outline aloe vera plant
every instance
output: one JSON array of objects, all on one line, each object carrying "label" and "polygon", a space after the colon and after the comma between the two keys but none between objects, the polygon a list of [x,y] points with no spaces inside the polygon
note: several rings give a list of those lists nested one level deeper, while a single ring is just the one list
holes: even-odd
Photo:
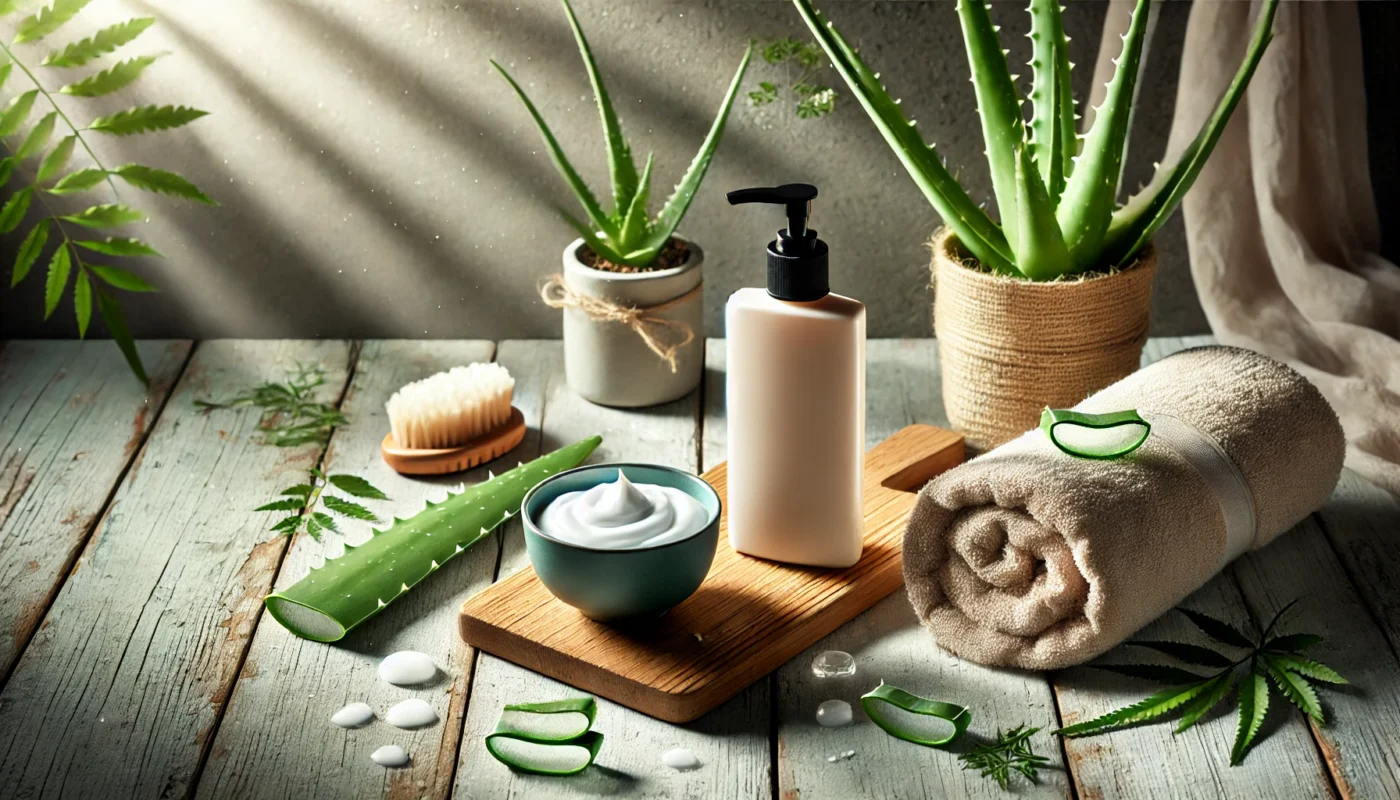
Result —
[{"label": "aloe vera plant", "polygon": [[717,149],[751,55],[752,45],[746,50],[716,118],[693,161],[658,215],[651,219],[648,209],[654,154],[649,154],[639,176],[632,154],[586,38],[568,1],[561,0],[592,86],[602,122],[613,189],[613,209],[607,212],[570,162],[553,133],[519,83],[496,61],[489,62],[508,82],[537,125],[553,161],[581,204],[587,221],[581,220],[560,210],[596,255],[614,264],[640,269],[651,267],[671,239],[700,186]]},{"label": "aloe vera plant", "polygon": [[810,0],[792,1],[851,90],[939,215],[970,254],[993,272],[1043,281],[1077,273],[1130,265],[1176,208],[1204,165],[1270,42],[1277,0],[1267,0],[1260,13],[1245,58],[1211,116],[1175,164],[1159,169],[1149,185],[1121,206],[1116,205],[1135,88],[1144,46],[1150,0],[1138,0],[1104,100],[1087,135],[1076,135],[1067,44],[1058,0],[1030,0],[1032,54],[1031,120],[1024,120],[1024,103],[988,10],[992,7],[981,0],[958,0],[957,7],[975,87],[1000,224],[957,183],[932,144],[927,144],[874,73],[830,22],[824,21]]},{"label": "aloe vera plant", "polygon": [[394,522],[358,546],[346,543],[344,555],[327,561],[295,584],[265,597],[265,606],[272,617],[298,637],[325,642],[341,640],[347,632],[387,606],[456,555],[475,544],[519,510],[525,494],[544,479],[583,462],[602,441],[596,435],[563,448],[476,485],[450,493],[440,502],[427,502],[422,512],[406,519],[395,517]]}]

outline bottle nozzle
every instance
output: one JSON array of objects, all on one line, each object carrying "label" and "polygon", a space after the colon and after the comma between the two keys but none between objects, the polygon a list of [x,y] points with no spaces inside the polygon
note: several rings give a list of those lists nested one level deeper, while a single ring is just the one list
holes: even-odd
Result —
[{"label": "bottle nozzle", "polygon": [[818,195],[817,187],[807,184],[794,183],[779,186],[742,189],[729,192],[726,197],[731,205],[750,203],[764,203],[784,206],[788,223],[785,236],[779,236],[785,253],[792,244],[800,252],[808,251],[808,221],[811,201]]}]

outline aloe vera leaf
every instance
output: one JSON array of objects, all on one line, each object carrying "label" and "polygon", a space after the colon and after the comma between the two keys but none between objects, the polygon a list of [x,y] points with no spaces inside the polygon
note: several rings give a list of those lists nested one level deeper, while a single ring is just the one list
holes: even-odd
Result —
[{"label": "aloe vera leaf", "polygon": [[603,258],[615,264],[624,263],[623,255],[613,246],[612,241],[603,239],[587,225],[566,211],[558,208],[558,212],[563,219],[578,232],[580,236],[593,252]]},{"label": "aloe vera leaf", "polygon": [[[618,249],[625,253],[646,237],[648,226],[647,207],[654,160],[654,155],[649,154],[637,187],[626,210],[617,241]],[[645,266],[651,262],[649,260],[632,266]]]},{"label": "aloe vera leaf", "polygon": [[629,145],[626,140],[596,64],[589,44],[568,0],[561,0],[567,16],[581,56],[585,64],[599,110],[608,152],[608,158],[614,196],[614,214],[621,215],[629,206],[638,187],[638,176]]},{"label": "aloe vera leaf", "polygon": [[1027,277],[1033,280],[1052,280],[1072,270],[1073,262],[1060,230],[1049,196],[1027,148],[1023,146],[1017,149],[1015,175],[1019,235],[1015,242],[1016,267]]},{"label": "aloe vera leaf", "polygon": [[1148,20],[1149,0],[1138,0],[1113,77],[1108,84],[1104,102],[1099,108],[1057,210],[1059,223],[1078,271],[1099,267],[1107,228],[1114,208],[1130,119],[1133,96]]},{"label": "aloe vera leaf", "polygon": [[1209,157],[1249,83],[1273,35],[1272,25],[1279,0],[1268,0],[1260,12],[1246,55],[1230,85],[1201,129],[1171,168],[1158,170],[1149,185],[1114,212],[1105,238],[1104,253],[1106,264],[1122,265],[1130,263],[1172,214],[1194,182]]},{"label": "aloe vera leaf", "polygon": [[[1021,113],[1021,101],[1008,67],[1007,60],[984,0],[958,0],[957,7],[976,96],[988,162],[1003,232],[1012,251],[1020,257],[1018,229],[1022,218],[1017,209],[1019,195],[1016,171],[1025,134]],[[1024,274],[1026,268],[1018,263]]]},{"label": "aloe vera leaf", "polygon": [[518,510],[526,492],[546,478],[582,463],[602,440],[597,435],[561,449],[447,497],[441,502],[428,501],[423,511],[406,519],[398,518],[359,546],[345,545],[345,554],[311,570],[301,581],[265,597],[265,605],[271,616],[295,635],[315,641],[335,641],[398,598],[453,557],[477,542]]},{"label": "aloe vera leaf", "polygon": [[685,214],[701,184],[717,150],[729,116],[751,58],[753,48],[751,43],[746,49],[717,115],[699,150],[687,170],[660,212],[652,227],[652,232],[644,249],[651,251],[653,255],[661,250],[669,240]]},{"label": "aloe vera leaf", "polygon": [[875,125],[915,182],[947,226],[952,229],[964,247],[985,266],[1001,274],[1016,275],[1014,257],[1003,233],[985,212],[973,201],[945,168],[932,147],[924,142],[874,75],[830,22],[823,23],[810,0],[793,0],[804,20]]},{"label": "aloe vera leaf", "polygon": [[618,232],[616,226],[600,205],[590,189],[568,159],[551,130],[529,97],[509,73],[497,61],[491,60],[491,64],[510,85],[535,122],[557,168],[573,190],[591,223],[606,236],[615,237]]},{"label": "aloe vera leaf", "polygon": [[[941,747],[952,743],[965,732],[971,720],[971,711],[965,707],[950,703],[923,698],[891,685],[882,682],[879,686],[862,696],[860,702],[868,717],[889,734],[904,741],[931,747]],[[942,731],[924,732],[921,718],[934,718],[947,724]],[[900,714],[890,709],[899,709]]]},{"label": "aloe vera leaf", "polygon": [[1034,146],[1033,154],[1053,205],[1057,205],[1064,188],[1064,181],[1073,169],[1072,158],[1076,153],[1076,136],[1068,54],[1068,42],[1064,33],[1059,0],[1031,0],[1030,4],[1033,82],[1030,97],[1034,113],[1030,125],[1030,139]]}]

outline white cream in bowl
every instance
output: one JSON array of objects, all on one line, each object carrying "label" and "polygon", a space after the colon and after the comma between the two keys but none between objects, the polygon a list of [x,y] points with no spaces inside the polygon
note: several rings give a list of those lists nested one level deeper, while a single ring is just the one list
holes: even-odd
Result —
[{"label": "white cream in bowl", "polygon": [[587,490],[565,493],[551,501],[539,516],[538,527],[541,533],[560,542],[598,549],[624,549],[667,544],[687,538],[704,528],[708,521],[708,514],[700,502],[682,490],[651,484],[633,484],[619,468],[615,482],[598,484]]}]

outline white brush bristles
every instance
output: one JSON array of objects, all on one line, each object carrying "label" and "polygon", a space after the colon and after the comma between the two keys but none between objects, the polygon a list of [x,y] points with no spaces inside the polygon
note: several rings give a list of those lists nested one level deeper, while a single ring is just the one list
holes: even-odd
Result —
[{"label": "white brush bristles", "polygon": [[414,449],[440,449],[460,446],[505,424],[510,418],[514,380],[505,367],[494,363],[474,363],[465,367],[459,367],[404,386],[388,400],[386,407],[395,443],[400,447]]}]

